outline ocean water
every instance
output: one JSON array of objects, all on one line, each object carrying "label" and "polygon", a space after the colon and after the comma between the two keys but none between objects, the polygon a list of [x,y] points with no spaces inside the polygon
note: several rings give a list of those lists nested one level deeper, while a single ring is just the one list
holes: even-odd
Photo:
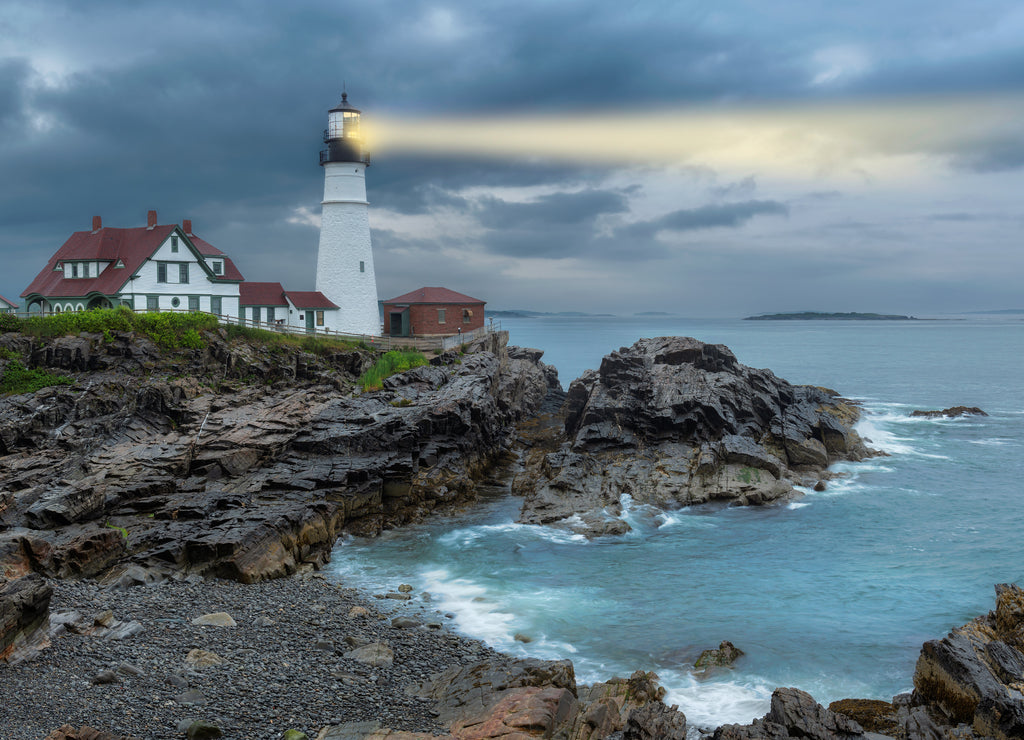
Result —
[{"label": "ocean water", "polygon": [[[515,524],[520,502],[498,488],[467,512],[390,532],[376,539],[348,538],[337,545],[329,571],[342,582],[380,592],[406,582],[433,597],[422,609],[451,615],[452,627],[510,653],[573,660],[579,681],[601,680],[641,669],[654,671],[693,725],[746,722],[766,712],[772,688],[796,685],[824,703],[847,697],[888,699],[912,688],[912,675],[921,644],[993,608],[995,583],[1024,580],[1024,320],[978,319],[902,322],[760,322],[655,318],[503,319],[514,344],[545,349],[545,361],[557,366],[564,386],[610,351],[645,336],[686,335],[729,345],[743,364],[769,368],[788,381],[829,386],[865,405],[859,431],[891,456],[837,466],[847,476],[794,502],[761,508],[697,507],[664,512],[624,503],[633,530],[629,535],[588,540],[563,530]],[[689,670],[702,649],[716,647],[727,639],[746,653],[734,666],[700,678]],[[911,418],[910,411],[955,405],[980,406],[990,416],[935,420]]]}]

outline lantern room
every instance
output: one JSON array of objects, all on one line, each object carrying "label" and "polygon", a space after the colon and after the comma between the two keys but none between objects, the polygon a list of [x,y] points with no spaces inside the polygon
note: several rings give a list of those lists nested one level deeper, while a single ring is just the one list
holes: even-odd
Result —
[{"label": "lantern room", "polygon": [[348,102],[347,92],[343,92],[341,102],[329,111],[328,127],[324,132],[324,142],[328,148],[320,153],[321,164],[332,162],[361,162],[369,166],[369,156],[363,151],[360,127],[361,112]]}]

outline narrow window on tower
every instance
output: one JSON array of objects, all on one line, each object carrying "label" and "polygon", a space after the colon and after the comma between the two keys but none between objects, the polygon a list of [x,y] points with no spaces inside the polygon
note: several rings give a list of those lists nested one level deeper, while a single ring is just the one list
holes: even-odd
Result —
[{"label": "narrow window on tower", "polygon": [[365,272],[365,262],[360,260],[359,265],[359,269],[361,273]]}]

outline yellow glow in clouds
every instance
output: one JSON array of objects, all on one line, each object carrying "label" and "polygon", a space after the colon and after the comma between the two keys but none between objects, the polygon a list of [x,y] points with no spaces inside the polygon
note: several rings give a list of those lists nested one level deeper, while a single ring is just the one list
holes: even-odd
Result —
[{"label": "yellow glow in clouds", "polygon": [[559,116],[522,116],[410,119],[374,117],[369,134],[373,152],[407,152],[636,165],[688,165],[740,171],[761,171],[799,177],[859,175],[868,167],[873,175],[900,175],[901,165],[891,159],[908,155],[943,155],[965,151],[988,139],[1023,138],[1024,99],[963,97],[909,101],[880,101],[780,108],[741,108],[729,110],[676,110]]}]

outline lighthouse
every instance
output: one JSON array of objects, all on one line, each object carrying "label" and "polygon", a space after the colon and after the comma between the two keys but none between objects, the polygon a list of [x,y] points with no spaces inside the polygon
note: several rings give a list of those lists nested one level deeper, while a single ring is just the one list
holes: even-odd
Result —
[{"label": "lighthouse", "polygon": [[345,333],[379,335],[381,331],[369,223],[365,183],[365,169],[370,165],[360,130],[361,112],[348,102],[347,93],[343,93],[339,104],[328,112],[328,127],[324,132],[325,149],[319,153],[325,177],[320,239],[317,256],[316,289],[340,308],[337,330]]}]

